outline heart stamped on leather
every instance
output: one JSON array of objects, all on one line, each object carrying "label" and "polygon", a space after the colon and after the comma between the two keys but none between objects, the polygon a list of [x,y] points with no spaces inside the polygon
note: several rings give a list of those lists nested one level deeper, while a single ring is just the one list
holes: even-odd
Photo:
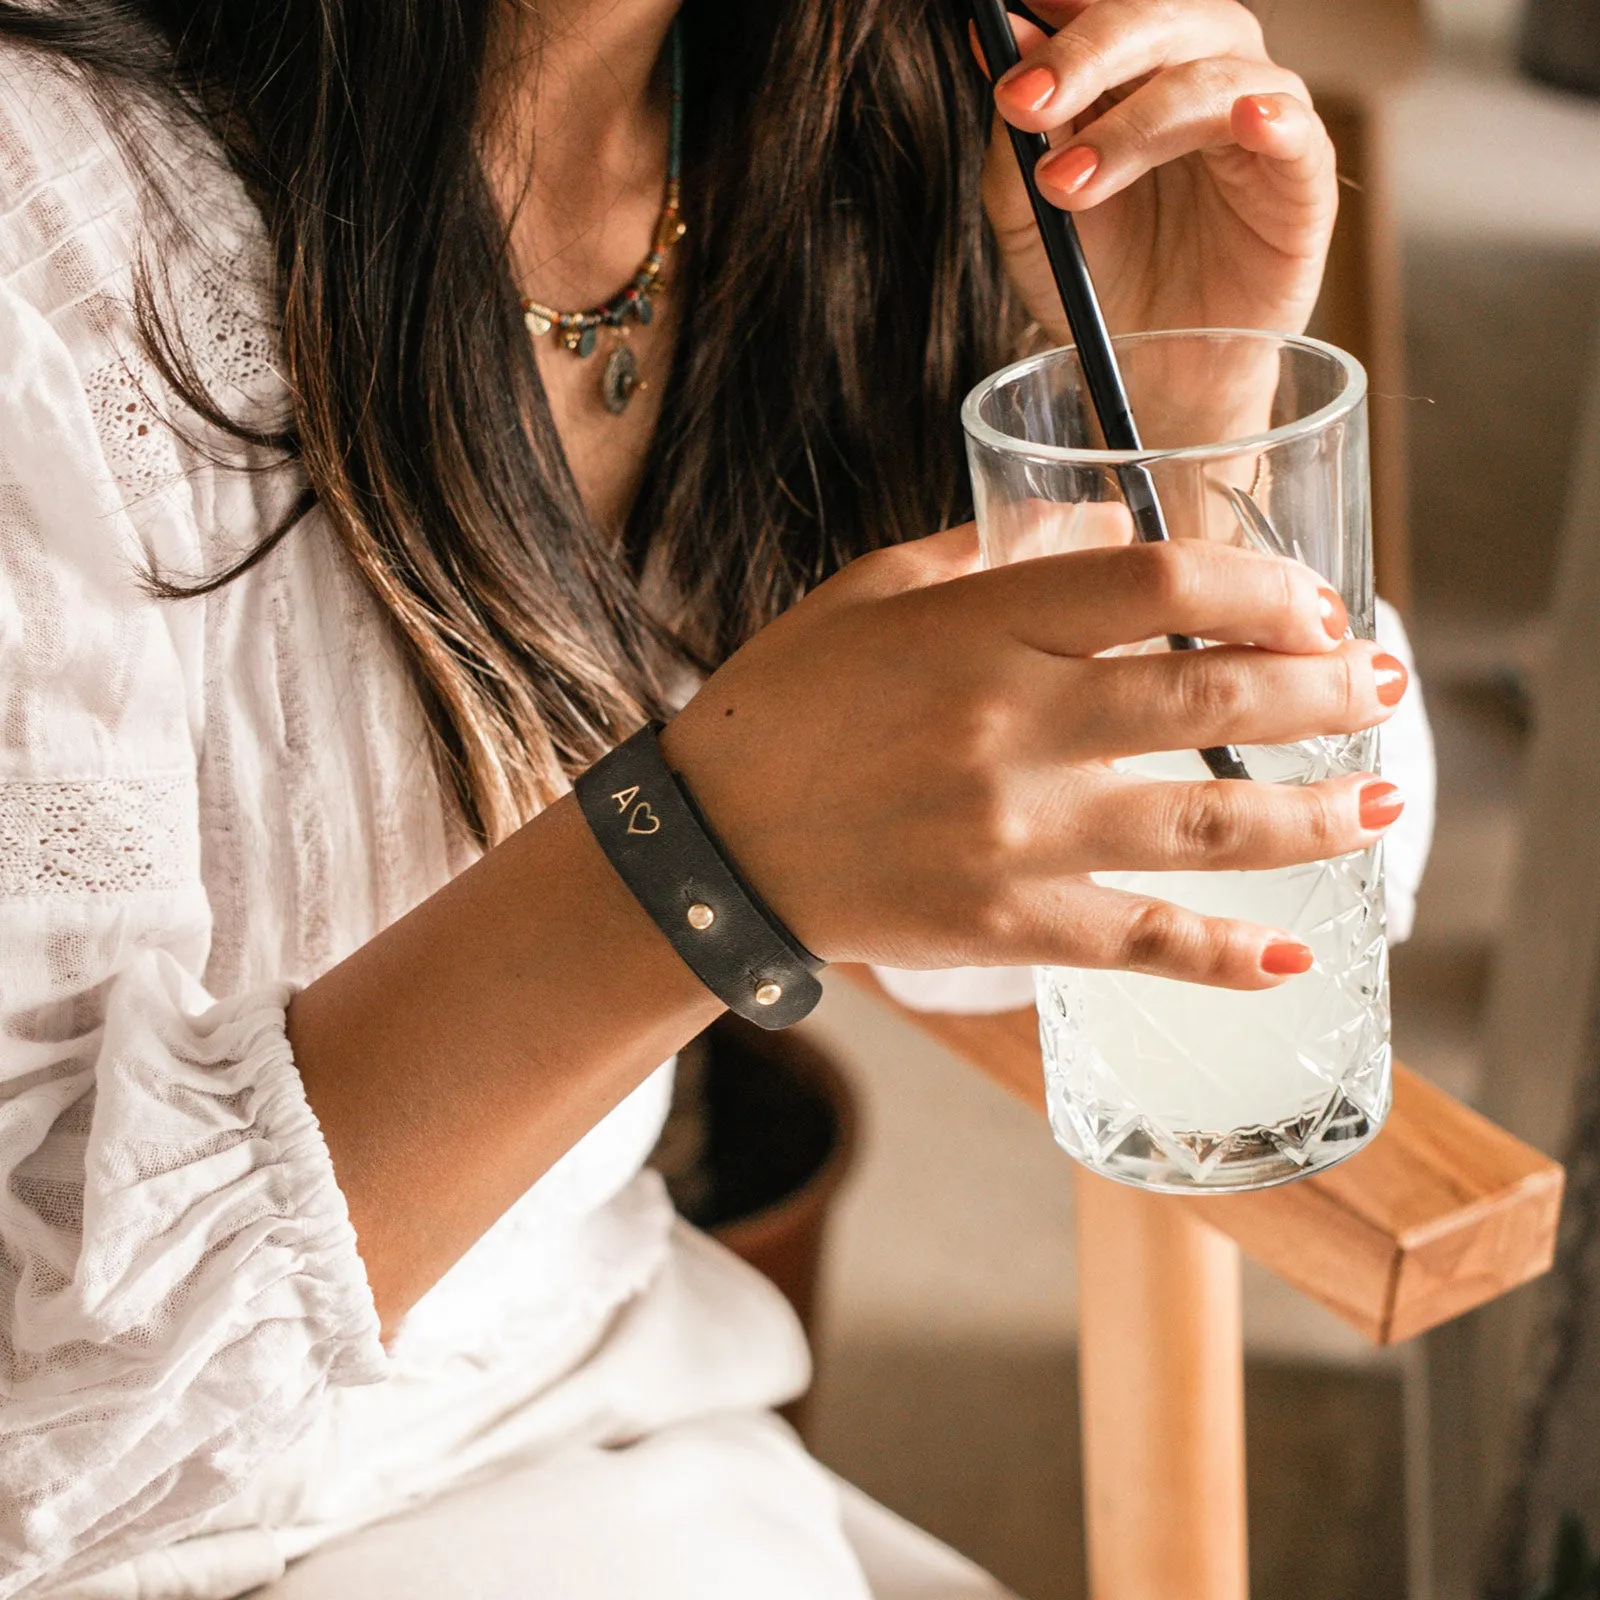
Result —
[{"label": "heart stamped on leather", "polygon": [[659,831],[661,824],[659,816],[655,814],[648,802],[640,802],[631,813],[627,829],[628,834],[649,835]]}]

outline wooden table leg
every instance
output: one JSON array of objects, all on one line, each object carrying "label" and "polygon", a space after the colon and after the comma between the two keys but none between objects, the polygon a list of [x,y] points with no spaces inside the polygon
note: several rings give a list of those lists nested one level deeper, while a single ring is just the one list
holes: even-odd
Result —
[{"label": "wooden table leg", "polygon": [[1239,1247],[1177,1203],[1080,1172],[1077,1177],[1081,1407],[1090,1600],[1245,1600],[1248,1590]]}]

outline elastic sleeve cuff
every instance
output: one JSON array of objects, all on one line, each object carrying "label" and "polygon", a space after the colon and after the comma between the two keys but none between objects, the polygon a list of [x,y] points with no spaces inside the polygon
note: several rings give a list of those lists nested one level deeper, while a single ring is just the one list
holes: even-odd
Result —
[{"label": "elastic sleeve cuff", "polygon": [[326,1352],[328,1382],[344,1386],[379,1382],[389,1375],[389,1361],[381,1340],[381,1325],[348,1210],[319,1123],[306,1097],[286,1031],[286,1011],[294,989],[280,985],[273,994],[254,994],[250,1011],[236,1019],[243,1035],[229,1052],[257,1064],[254,1123],[274,1148],[281,1168],[286,1215],[303,1231],[296,1270],[278,1286],[291,1286]]}]

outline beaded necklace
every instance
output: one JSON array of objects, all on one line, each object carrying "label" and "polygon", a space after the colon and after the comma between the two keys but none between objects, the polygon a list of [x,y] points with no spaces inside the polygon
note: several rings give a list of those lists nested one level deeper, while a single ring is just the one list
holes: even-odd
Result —
[{"label": "beaded necklace", "polygon": [[628,342],[629,322],[649,325],[654,315],[653,299],[667,289],[662,276],[667,257],[688,230],[679,213],[682,136],[683,54],[681,19],[674,18],[669,35],[671,81],[669,158],[664,201],[650,250],[628,284],[600,306],[582,312],[562,312],[531,299],[523,300],[525,323],[535,338],[554,333],[568,351],[585,360],[595,353],[600,329],[611,329],[614,341],[602,372],[601,399],[613,415],[623,413],[634,393],[645,385],[639,374],[638,362]]}]

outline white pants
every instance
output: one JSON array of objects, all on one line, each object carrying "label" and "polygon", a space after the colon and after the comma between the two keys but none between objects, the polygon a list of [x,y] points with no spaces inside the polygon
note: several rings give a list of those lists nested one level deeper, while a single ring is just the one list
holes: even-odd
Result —
[{"label": "white pants", "polygon": [[745,1413],[677,1425],[623,1450],[592,1449],[560,1456],[441,1497],[425,1506],[322,1547],[295,1563],[254,1600],[864,1600],[1008,1600],[1008,1592],[971,1563],[853,1489],[815,1470],[788,1429],[767,1414]]},{"label": "white pants", "polygon": [[381,1426],[348,1419],[335,1437],[391,1480],[369,1504],[388,1513],[309,1533],[255,1600],[1007,1600],[1004,1590],[968,1561],[827,1473],[769,1408],[792,1396],[805,1381],[808,1361],[798,1326],[777,1291],[712,1241],[680,1226],[663,1271],[568,1375],[532,1401],[473,1420],[468,1388],[448,1407],[464,1425],[448,1453],[426,1446],[411,1470],[399,1458],[443,1432],[434,1397],[411,1413],[383,1397],[352,1390],[348,1404],[383,1403]]},{"label": "white pants", "polygon": [[360,1600],[1009,1600],[1004,1591],[972,1564],[828,1474],[771,1410],[804,1387],[809,1365],[802,1334],[787,1304],[770,1284],[707,1237],[679,1225],[658,1275],[561,1374],[518,1385],[515,1370],[466,1358],[369,1388],[342,1391],[301,1441],[198,1535],[52,1592],[51,1600]]}]

